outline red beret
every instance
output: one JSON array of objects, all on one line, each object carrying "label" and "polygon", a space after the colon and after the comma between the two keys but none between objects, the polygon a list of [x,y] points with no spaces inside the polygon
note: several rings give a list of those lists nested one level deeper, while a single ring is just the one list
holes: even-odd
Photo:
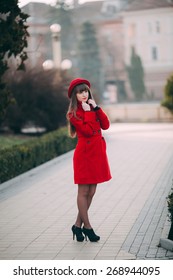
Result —
[{"label": "red beret", "polygon": [[68,97],[71,98],[72,90],[73,92],[74,87],[80,84],[86,84],[90,89],[90,82],[87,80],[83,78],[77,78],[73,80],[72,80],[68,89]]}]

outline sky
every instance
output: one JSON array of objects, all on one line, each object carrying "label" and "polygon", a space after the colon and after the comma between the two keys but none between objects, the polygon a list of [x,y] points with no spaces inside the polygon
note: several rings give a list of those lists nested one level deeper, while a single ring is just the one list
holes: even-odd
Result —
[{"label": "sky", "polygon": [[[29,3],[30,2],[40,2],[48,4],[53,4],[57,1],[55,0],[19,0],[19,7],[21,7]],[[81,4],[85,2],[100,1],[98,0],[79,0],[79,4]]]}]

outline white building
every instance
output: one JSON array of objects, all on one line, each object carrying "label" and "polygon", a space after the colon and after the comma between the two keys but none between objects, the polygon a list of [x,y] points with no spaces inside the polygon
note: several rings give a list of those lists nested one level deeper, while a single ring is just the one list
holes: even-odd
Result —
[{"label": "white building", "polygon": [[134,47],[136,52],[140,57],[142,61],[145,73],[145,83],[147,90],[148,95],[152,98],[157,99],[162,99],[163,95],[163,89],[165,85],[167,79],[172,72],[173,74],[173,1],[169,0],[158,0],[142,1],[134,0],[128,6],[123,14],[124,20],[124,35],[125,57],[125,62],[128,66],[130,62],[131,52],[131,48]]}]

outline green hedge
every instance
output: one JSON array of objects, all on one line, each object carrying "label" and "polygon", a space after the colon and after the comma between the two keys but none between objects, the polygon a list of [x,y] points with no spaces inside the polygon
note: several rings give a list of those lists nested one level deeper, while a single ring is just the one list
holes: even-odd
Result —
[{"label": "green hedge", "polygon": [[[173,188],[172,189],[171,188],[172,192],[168,195],[167,200],[168,207],[169,217],[171,223],[171,227],[168,235],[168,239],[169,239],[173,240]],[[173,185],[173,182],[172,183]]]},{"label": "green hedge", "polygon": [[66,152],[71,150],[75,147],[76,143],[76,139],[71,139],[68,135],[67,128],[62,128],[52,132],[44,135],[39,138],[29,141],[24,144],[13,146],[13,147],[0,150],[0,183],[4,182],[35,167]]}]

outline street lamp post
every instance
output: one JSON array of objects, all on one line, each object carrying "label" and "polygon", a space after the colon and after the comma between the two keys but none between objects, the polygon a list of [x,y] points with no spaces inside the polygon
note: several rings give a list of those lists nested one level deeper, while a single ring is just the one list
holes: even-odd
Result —
[{"label": "street lamp post", "polygon": [[[61,43],[60,36],[61,26],[58,24],[52,24],[50,27],[50,28],[52,35],[52,44],[53,56],[53,60],[47,59],[49,60],[44,61],[42,66],[44,70],[50,70],[54,68],[55,69],[60,70],[60,69],[66,72],[67,71],[71,69],[72,65],[72,64],[71,60],[67,59],[64,59],[62,62],[61,47]],[[58,71],[57,71],[58,73],[60,72]]]},{"label": "street lamp post", "polygon": [[61,26],[58,24],[52,24],[50,27],[50,29],[52,33],[52,40],[53,56],[54,68],[59,69],[60,69],[61,65],[61,45],[60,36]]}]

